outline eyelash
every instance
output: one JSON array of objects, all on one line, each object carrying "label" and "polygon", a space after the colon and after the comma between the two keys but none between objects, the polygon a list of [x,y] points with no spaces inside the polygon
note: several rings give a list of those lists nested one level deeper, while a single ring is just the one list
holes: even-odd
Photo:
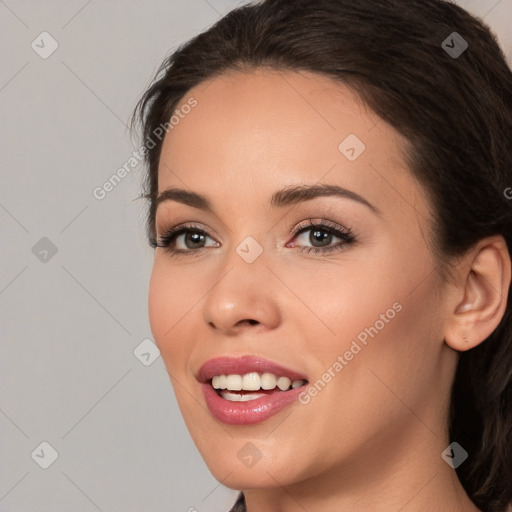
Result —
[{"label": "eyelash", "polygon": [[[342,250],[347,246],[356,242],[356,238],[350,228],[344,228],[336,224],[329,221],[316,222],[311,219],[309,219],[290,232],[295,238],[305,232],[316,229],[327,233],[341,239],[336,245],[324,247],[298,247],[299,252],[313,253],[317,254],[321,253],[325,254],[334,251]],[[184,250],[172,248],[172,245],[178,236],[189,233],[198,233],[205,236],[209,236],[205,231],[197,226],[190,224],[191,225],[179,226],[168,229],[165,233],[152,242],[152,246],[163,248],[172,255],[187,254],[192,255],[197,255],[204,247]]]}]

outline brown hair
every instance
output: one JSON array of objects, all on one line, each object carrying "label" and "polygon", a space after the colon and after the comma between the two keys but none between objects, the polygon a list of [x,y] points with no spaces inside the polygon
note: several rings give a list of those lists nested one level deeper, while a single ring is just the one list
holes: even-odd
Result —
[{"label": "brown hair", "polygon": [[[505,239],[510,253],[512,238],[512,209],[506,192],[512,181],[512,73],[495,38],[485,24],[454,4],[440,0],[267,0],[234,9],[207,30],[180,47],[163,62],[154,81],[137,105],[132,121],[142,123],[144,139],[148,140],[157,127],[168,122],[180,101],[191,88],[226,71],[262,67],[286,70],[315,72],[332,78],[350,87],[385,121],[402,133],[410,144],[405,156],[413,174],[426,190],[435,213],[433,247],[444,269],[452,257],[459,256],[479,240],[500,233]],[[458,477],[473,502],[486,512],[503,512],[512,497],[512,303],[509,289],[507,308],[499,327],[479,346],[460,355],[452,393],[450,425],[450,437],[465,448],[470,457],[457,468]],[[147,229],[150,244],[155,245],[155,212],[158,187],[158,165],[162,143],[161,139],[146,154],[145,197],[149,198]]]}]

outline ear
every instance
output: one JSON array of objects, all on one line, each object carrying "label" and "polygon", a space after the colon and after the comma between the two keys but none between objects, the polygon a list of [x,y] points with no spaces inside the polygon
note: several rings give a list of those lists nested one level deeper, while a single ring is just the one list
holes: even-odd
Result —
[{"label": "ear", "polygon": [[449,301],[450,307],[449,313],[446,319],[444,337],[446,344],[457,351],[465,351],[475,347],[486,339],[498,326],[506,310],[507,300],[511,277],[511,259],[504,239],[500,234],[479,241],[464,257],[455,267],[455,283],[452,297]]}]

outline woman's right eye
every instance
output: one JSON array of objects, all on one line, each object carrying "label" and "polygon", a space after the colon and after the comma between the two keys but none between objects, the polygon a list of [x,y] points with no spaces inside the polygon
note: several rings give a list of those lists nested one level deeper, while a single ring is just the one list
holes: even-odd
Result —
[{"label": "woman's right eye", "polygon": [[217,247],[220,245],[216,242],[203,230],[194,226],[180,226],[168,230],[162,235],[158,237],[155,247],[160,247],[173,254],[180,253],[191,253],[207,247],[205,244],[207,238],[210,238],[214,243],[210,246]]}]

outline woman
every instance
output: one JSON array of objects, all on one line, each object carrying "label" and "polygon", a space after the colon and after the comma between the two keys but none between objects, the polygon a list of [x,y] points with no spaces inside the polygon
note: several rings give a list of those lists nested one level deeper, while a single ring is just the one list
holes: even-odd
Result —
[{"label": "woman", "polygon": [[512,498],[512,361],[511,320],[512,74],[497,43],[485,25],[454,4],[439,0],[269,0],[236,9],[169,56],[139,103],[133,120],[141,120],[146,147],[149,242],[156,248],[149,294],[150,323],[190,434],[213,475],[225,486],[243,491],[233,510],[262,511],[505,511]]}]

